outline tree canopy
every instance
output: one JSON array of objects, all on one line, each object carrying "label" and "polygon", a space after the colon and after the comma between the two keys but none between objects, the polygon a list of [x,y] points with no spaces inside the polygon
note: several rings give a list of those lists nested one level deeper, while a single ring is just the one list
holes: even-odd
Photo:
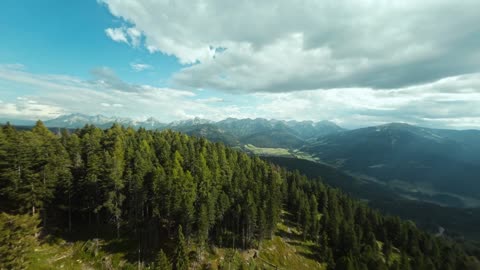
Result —
[{"label": "tree canopy", "polygon": [[[151,253],[158,258],[156,264],[158,269],[187,269],[189,262],[189,243],[196,242],[200,248],[213,244],[226,247],[244,249],[258,246],[259,242],[274,235],[283,210],[292,214],[292,220],[303,233],[303,239],[313,241],[318,247],[317,260],[327,264],[329,269],[465,269],[474,260],[457,245],[419,230],[414,223],[383,215],[340,191],[326,186],[321,179],[309,179],[297,172],[291,172],[218,143],[212,143],[202,138],[190,137],[177,132],[137,130],[116,125],[106,130],[89,125],[74,131],[50,132],[40,121],[32,130],[19,131],[8,124],[0,129],[0,211],[12,214],[40,215],[45,232],[54,227],[72,233],[86,228],[91,236],[127,237],[138,240],[141,254]],[[177,239],[171,262],[163,251],[162,237]],[[2,218],[0,228],[3,232],[9,223]],[[401,255],[391,256],[395,251]]]}]

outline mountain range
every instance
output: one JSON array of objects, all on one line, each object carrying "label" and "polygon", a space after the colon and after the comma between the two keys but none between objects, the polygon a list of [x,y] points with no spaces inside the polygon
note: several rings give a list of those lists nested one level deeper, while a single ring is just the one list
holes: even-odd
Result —
[{"label": "mountain range", "polygon": [[81,114],[71,114],[69,115],[64,115],[54,119],[45,121],[46,126],[52,128],[69,128],[71,129],[80,128],[88,124],[92,124],[99,127],[106,128],[111,126],[115,123],[136,128],[155,129],[161,130],[166,129],[170,129],[183,132],[189,135],[200,136],[205,137],[213,141],[220,141],[225,143],[230,146],[240,146],[246,144],[252,144],[258,147],[298,148],[304,145],[308,140],[315,140],[318,136],[330,134],[345,130],[332,122],[328,121],[312,122],[314,121],[297,121],[269,120],[261,118],[251,119],[244,119],[228,118],[217,122],[199,118],[163,123],[153,118],[149,118],[144,121],[136,121],[128,118],[110,117],[99,115],[92,116]]}]

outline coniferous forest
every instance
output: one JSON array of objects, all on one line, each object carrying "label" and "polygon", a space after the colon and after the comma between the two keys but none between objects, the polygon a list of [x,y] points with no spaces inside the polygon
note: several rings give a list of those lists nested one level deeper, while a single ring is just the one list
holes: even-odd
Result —
[{"label": "coniferous forest", "polygon": [[208,265],[195,266],[195,260],[214,246],[241,250],[254,249],[277,233],[277,225],[285,219],[296,227],[305,241],[311,241],[315,247],[314,259],[326,269],[395,269],[430,270],[479,269],[477,259],[465,252],[462,246],[442,237],[438,237],[419,230],[414,223],[383,215],[338,190],[324,185],[321,179],[309,179],[297,172],[291,172],[218,143],[212,143],[202,138],[189,137],[177,132],[126,128],[115,124],[106,131],[90,125],[74,131],[51,132],[39,121],[33,129],[20,131],[8,124],[0,129],[0,243],[0,269],[21,269],[29,267],[29,256],[41,240],[54,234],[69,239],[127,239],[133,244],[144,267],[151,269],[208,269]]}]

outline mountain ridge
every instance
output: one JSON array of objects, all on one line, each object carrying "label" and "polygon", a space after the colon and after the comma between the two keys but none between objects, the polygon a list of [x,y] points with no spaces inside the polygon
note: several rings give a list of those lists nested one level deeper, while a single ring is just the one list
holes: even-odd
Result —
[{"label": "mountain ridge", "polygon": [[236,118],[228,118],[218,121],[214,121],[197,117],[191,119],[175,121],[168,123],[161,122],[151,117],[144,121],[135,121],[129,118],[109,117],[102,115],[97,115],[91,116],[83,114],[71,114],[61,116],[54,119],[45,121],[45,126],[52,128],[81,128],[87,124],[91,124],[103,128],[107,128],[111,126],[115,123],[135,128],[156,129],[161,130],[166,129],[170,129],[183,132],[190,135],[200,136],[205,137],[213,141],[222,141],[231,146],[242,146],[246,144],[253,144],[260,147],[276,147],[297,148],[302,146],[309,140],[313,140],[319,135],[325,135],[346,130],[332,122],[325,120],[316,122],[312,121],[279,120],[273,119],[257,118],[253,119],[249,118],[240,119]]}]

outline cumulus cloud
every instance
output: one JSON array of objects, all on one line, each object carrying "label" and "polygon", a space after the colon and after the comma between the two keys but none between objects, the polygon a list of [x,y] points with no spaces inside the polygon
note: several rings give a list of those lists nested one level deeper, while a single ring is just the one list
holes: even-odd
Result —
[{"label": "cumulus cloud", "polygon": [[[480,31],[478,16],[480,2],[475,0],[456,1],[430,0],[418,2],[413,0],[391,1],[361,1],[273,0],[257,2],[208,0],[202,1],[148,1],[102,0],[113,15],[123,20],[145,37],[137,42],[152,52],[158,51],[178,58],[181,63],[188,65],[174,76],[173,80],[178,86],[240,92],[283,92],[319,89],[362,87],[376,89],[392,89],[436,81],[442,78],[480,71],[480,40],[477,35]],[[131,38],[127,28],[122,28],[123,35]]]},{"label": "cumulus cloud", "polygon": [[133,27],[128,28],[126,27],[120,27],[118,28],[109,28],[105,29],[105,34],[114,41],[122,43],[122,42],[130,45],[134,47],[136,47],[140,45],[142,33],[139,30]]},{"label": "cumulus cloud", "polygon": [[123,42],[128,44],[127,36],[126,35],[122,28],[106,28],[105,31],[106,35],[109,37],[114,41],[119,42]]}]

